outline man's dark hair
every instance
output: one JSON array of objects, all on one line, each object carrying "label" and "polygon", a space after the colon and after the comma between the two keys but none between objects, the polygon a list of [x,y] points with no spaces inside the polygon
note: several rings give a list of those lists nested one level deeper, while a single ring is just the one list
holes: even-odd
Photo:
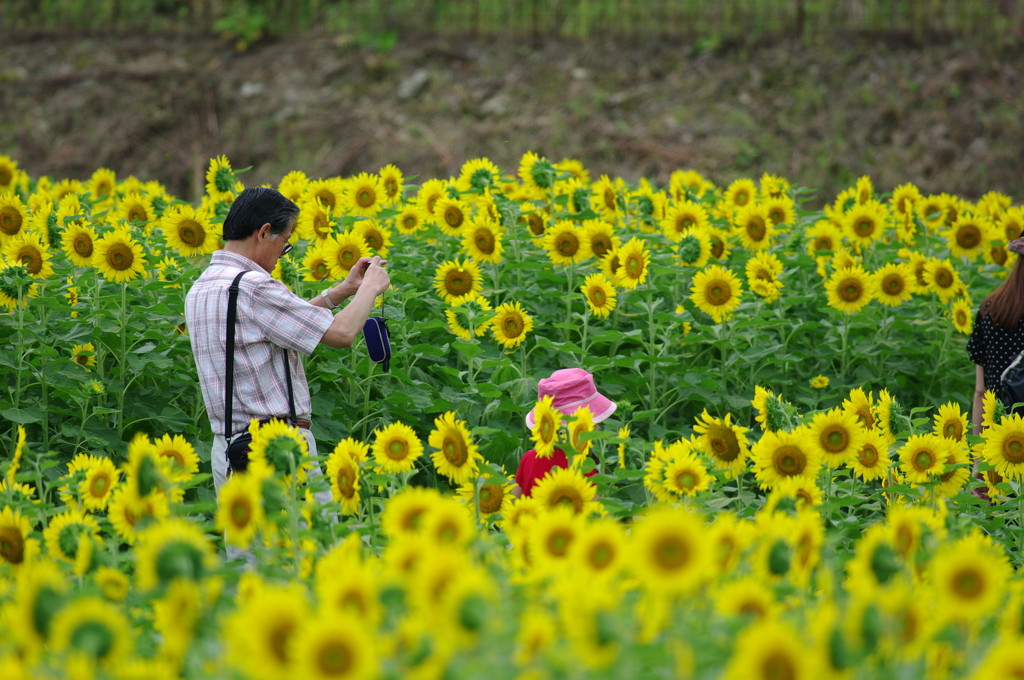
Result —
[{"label": "man's dark hair", "polygon": [[244,240],[257,231],[264,223],[271,223],[271,234],[282,234],[296,220],[300,208],[292,201],[274,189],[258,187],[245,189],[234,200],[223,224],[223,239],[228,240]]}]

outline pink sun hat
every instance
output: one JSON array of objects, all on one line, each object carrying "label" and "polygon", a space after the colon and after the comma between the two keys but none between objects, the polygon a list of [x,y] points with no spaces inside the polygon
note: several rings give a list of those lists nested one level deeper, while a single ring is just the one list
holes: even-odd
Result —
[{"label": "pink sun hat", "polygon": [[[581,368],[557,369],[550,377],[540,380],[538,384],[538,401],[545,396],[550,395],[555,409],[566,415],[570,415],[584,407],[588,407],[592,414],[595,423],[601,422],[613,414],[617,407],[615,403],[597,391],[592,374]],[[527,427],[532,429],[535,423],[534,416],[534,408],[525,417]]]}]

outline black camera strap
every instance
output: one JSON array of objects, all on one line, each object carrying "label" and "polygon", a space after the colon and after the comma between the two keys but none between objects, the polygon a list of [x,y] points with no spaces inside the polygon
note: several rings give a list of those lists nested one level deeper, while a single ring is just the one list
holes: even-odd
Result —
[{"label": "black camera strap", "polygon": [[[244,269],[236,276],[228,290],[229,294],[228,303],[226,343],[225,425],[225,438],[229,443],[232,437],[233,393],[234,348],[237,313],[237,301],[240,280],[248,272]],[[290,424],[294,426],[297,420],[294,403],[294,397],[287,349],[284,349],[284,366],[288,395]]]}]

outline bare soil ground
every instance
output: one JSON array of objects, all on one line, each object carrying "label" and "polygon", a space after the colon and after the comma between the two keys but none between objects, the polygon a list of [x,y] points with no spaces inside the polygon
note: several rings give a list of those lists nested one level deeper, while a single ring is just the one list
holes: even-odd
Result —
[{"label": "bare soil ground", "polygon": [[1024,201],[1024,51],[996,54],[977,46],[938,44],[911,46],[852,37],[847,44],[807,47],[793,42],[704,52],[690,44],[544,41],[535,45],[513,40],[407,39],[390,51],[373,51],[341,38],[311,37],[259,43],[241,54],[214,38],[173,36],[2,36],[0,66],[0,154],[11,156],[30,174],[85,179],[99,166],[163,182],[171,192],[190,201],[199,198],[209,157],[225,153],[236,168],[253,167],[244,177],[247,184],[275,183],[292,168],[317,177],[376,170],[393,162],[409,177],[451,176],[468,159],[485,155],[513,174],[523,153],[532,150],[551,159],[579,158],[595,178],[602,174],[664,183],[674,169],[696,168],[718,184],[771,171],[815,190],[820,204],[866,173],[883,192],[909,180],[928,193],[951,192],[973,199],[992,189]]}]

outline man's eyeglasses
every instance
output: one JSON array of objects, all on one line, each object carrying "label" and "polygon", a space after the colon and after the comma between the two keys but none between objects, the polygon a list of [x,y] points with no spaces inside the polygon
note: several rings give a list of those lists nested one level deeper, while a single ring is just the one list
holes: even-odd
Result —
[{"label": "man's eyeglasses", "polygon": [[282,248],[281,255],[282,257],[287,254],[294,248],[294,244],[290,243],[286,243],[284,247]]}]

